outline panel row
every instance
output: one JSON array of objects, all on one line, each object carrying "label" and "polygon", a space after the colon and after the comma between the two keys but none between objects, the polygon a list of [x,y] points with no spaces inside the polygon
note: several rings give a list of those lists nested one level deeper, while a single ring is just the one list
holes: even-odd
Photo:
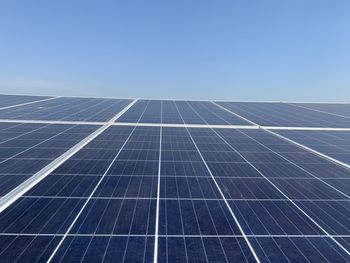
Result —
[{"label": "panel row", "polygon": [[[328,103],[324,111],[316,110],[310,107],[301,107],[297,104],[279,103],[249,102],[215,102],[219,105],[261,126],[274,126],[297,127],[327,127],[350,128],[350,120],[348,115],[346,115],[350,110],[350,104],[340,104],[342,108],[340,111],[344,114],[332,114],[333,108],[329,111],[330,106]],[[339,106],[333,107],[339,110]]]},{"label": "panel row", "polygon": [[[252,122],[262,126],[309,127],[325,127],[350,128],[350,104],[314,103],[280,103],[258,102],[228,102],[160,100],[146,100],[140,99],[124,115],[119,118],[118,122],[139,123],[189,124],[214,125],[252,125]],[[0,108],[19,104],[19,106],[8,109],[0,109],[0,119],[25,120],[78,121],[106,121],[110,119],[132,102],[132,100],[124,99],[82,98],[67,97],[53,98],[47,97],[33,96],[0,95]],[[27,105],[20,105],[27,102],[34,102]]]},{"label": "panel row", "polygon": [[[59,121],[107,121],[124,109],[133,100],[121,99],[106,99],[88,98],[60,97],[51,100],[43,101],[11,108],[7,109],[0,109],[0,119],[23,120],[36,120]],[[1,102],[1,96],[0,98],[0,104]]]},{"label": "panel row", "polygon": [[0,94],[0,108],[13,106],[21,104],[34,102],[36,101],[45,100],[50,98],[52,97],[44,96],[33,96],[15,95],[4,95]]},{"label": "panel row", "polygon": [[[93,259],[97,261],[129,261],[148,262],[154,258],[154,245],[158,239],[158,251],[157,258],[159,262],[217,262],[254,261],[254,252],[261,261],[330,261],[347,262],[350,258],[346,236],[350,234],[350,202],[346,192],[331,183],[332,174],[321,173],[323,165],[335,165],[261,130],[198,129],[118,126],[111,126],[0,214],[0,244],[0,256],[8,260],[38,259],[45,261],[51,257],[54,261],[77,261]],[[335,175],[345,182],[350,179],[348,171],[339,166]]]},{"label": "panel row", "polygon": [[118,119],[118,122],[123,122],[136,123],[134,122],[147,123],[183,124],[222,125],[250,125],[250,123],[240,118],[208,101],[184,101],[150,100],[138,100],[125,114]]},{"label": "panel row", "polygon": [[[82,262],[153,262],[154,237],[130,236],[109,237],[103,236],[68,236],[61,246],[62,249],[58,251],[57,256],[51,262],[63,262],[67,261]],[[159,262],[253,262],[254,258],[249,255],[249,249],[242,237],[223,237],[219,238],[209,237],[198,238],[194,237],[161,237],[159,249]],[[265,262],[288,262],[292,261],[299,262],[346,262],[348,259],[347,255],[331,246],[332,240],[326,237],[276,237],[272,238],[262,237],[248,238],[256,249],[257,256]],[[21,262],[36,260],[40,262],[47,260],[59,242],[60,236],[20,236],[10,235],[0,238],[1,255],[4,259],[11,258]],[[338,238],[339,241],[349,244],[350,238]],[[224,250],[225,254],[219,252]]]}]

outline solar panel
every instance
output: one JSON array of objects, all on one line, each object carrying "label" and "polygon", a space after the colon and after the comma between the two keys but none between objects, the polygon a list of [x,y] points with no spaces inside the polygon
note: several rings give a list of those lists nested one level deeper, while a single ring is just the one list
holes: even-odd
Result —
[{"label": "solar panel", "polygon": [[304,262],[348,262],[350,258],[350,176],[348,164],[349,134],[346,117],[321,112],[322,105],[317,105],[317,111],[283,103],[215,103],[207,101],[137,100],[60,97],[24,105],[20,99],[10,108],[0,109],[0,256],[3,261],[98,262]]},{"label": "solar panel", "polygon": [[350,117],[350,104],[348,103],[293,103],[293,105],[298,106],[302,108],[305,108],[320,112],[325,113],[332,115],[337,116],[337,115],[345,117]]},{"label": "solar panel", "polygon": [[54,97],[42,96],[29,96],[9,95],[1,95],[0,93],[0,109],[9,108],[19,104],[29,104],[36,103],[36,102],[48,100],[53,98]]},{"label": "solar panel", "polygon": [[167,101],[153,100],[140,100],[136,102],[135,106],[126,112],[122,117],[118,119],[118,122],[134,122],[141,116],[139,123],[154,123],[177,124],[196,124],[227,125],[252,125],[244,119],[230,113],[211,102],[207,101],[179,101],[171,100]]},{"label": "solar panel", "polygon": [[350,165],[350,131],[320,131],[316,130],[302,131],[288,130],[290,131],[276,130],[277,133],[295,141],[313,149],[336,159]]},{"label": "solar panel", "polygon": [[25,105],[21,105],[15,108],[5,109],[0,111],[0,119],[19,120],[36,120],[71,121],[106,121],[115,115],[115,113],[120,111],[128,105],[132,100],[114,99],[81,98],[65,98],[61,97],[53,99]]},{"label": "solar panel", "polygon": [[299,107],[294,104],[280,103],[247,102],[215,102],[219,105],[241,116],[246,118],[255,123],[264,126],[274,126],[297,127],[325,127],[346,128],[350,126],[350,118],[339,115],[331,115],[325,112],[311,110],[305,107]]},{"label": "solar panel", "polygon": [[47,124],[16,124],[0,123],[0,186],[0,196],[5,195],[62,154],[78,142],[95,130],[97,126],[87,125],[79,125]]}]

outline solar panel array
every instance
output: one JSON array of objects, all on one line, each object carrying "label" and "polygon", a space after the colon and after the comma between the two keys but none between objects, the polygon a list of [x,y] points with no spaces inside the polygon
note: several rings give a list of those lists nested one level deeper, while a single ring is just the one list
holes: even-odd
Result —
[{"label": "solar panel array", "polygon": [[350,129],[348,104],[235,102],[118,99],[0,95],[0,261],[7,262],[233,262],[350,262]]}]

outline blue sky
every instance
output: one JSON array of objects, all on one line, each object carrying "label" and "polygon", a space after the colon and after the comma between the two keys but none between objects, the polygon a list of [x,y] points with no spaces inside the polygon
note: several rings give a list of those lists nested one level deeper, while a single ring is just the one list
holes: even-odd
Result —
[{"label": "blue sky", "polygon": [[25,1],[14,0],[0,1],[0,92],[12,93],[134,97],[210,99],[256,100],[346,101],[350,99],[350,1],[344,0],[185,0],[134,1],[42,0]]}]

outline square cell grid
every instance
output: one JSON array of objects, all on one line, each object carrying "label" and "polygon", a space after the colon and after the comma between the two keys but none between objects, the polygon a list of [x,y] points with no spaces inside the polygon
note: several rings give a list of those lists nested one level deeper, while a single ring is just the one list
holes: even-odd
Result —
[{"label": "square cell grid", "polygon": [[[65,261],[122,262],[250,262],[255,261],[268,262],[349,261],[350,210],[349,195],[349,173],[347,169],[260,129],[212,129],[209,125],[251,125],[244,117],[260,125],[324,127],[347,127],[346,113],[337,112],[332,108],[312,108],[307,105],[295,105],[272,103],[214,103],[206,101],[139,100],[116,121],[130,125],[112,125],[38,183],[0,214],[0,257],[10,261],[44,261],[61,262]],[[3,178],[1,190],[18,185],[18,176],[28,178],[39,168],[44,166],[99,127],[95,125],[55,125],[48,123],[37,124],[1,123],[0,129],[0,172]],[[57,98],[39,102],[0,111],[0,118],[84,121],[107,121],[129,104],[131,100]],[[346,132],[317,132],[295,136],[294,132],[284,131],[282,135],[298,140],[343,161],[347,159]],[[205,124],[208,128],[197,128],[150,126],[133,126],[132,123],[171,124]]]}]

